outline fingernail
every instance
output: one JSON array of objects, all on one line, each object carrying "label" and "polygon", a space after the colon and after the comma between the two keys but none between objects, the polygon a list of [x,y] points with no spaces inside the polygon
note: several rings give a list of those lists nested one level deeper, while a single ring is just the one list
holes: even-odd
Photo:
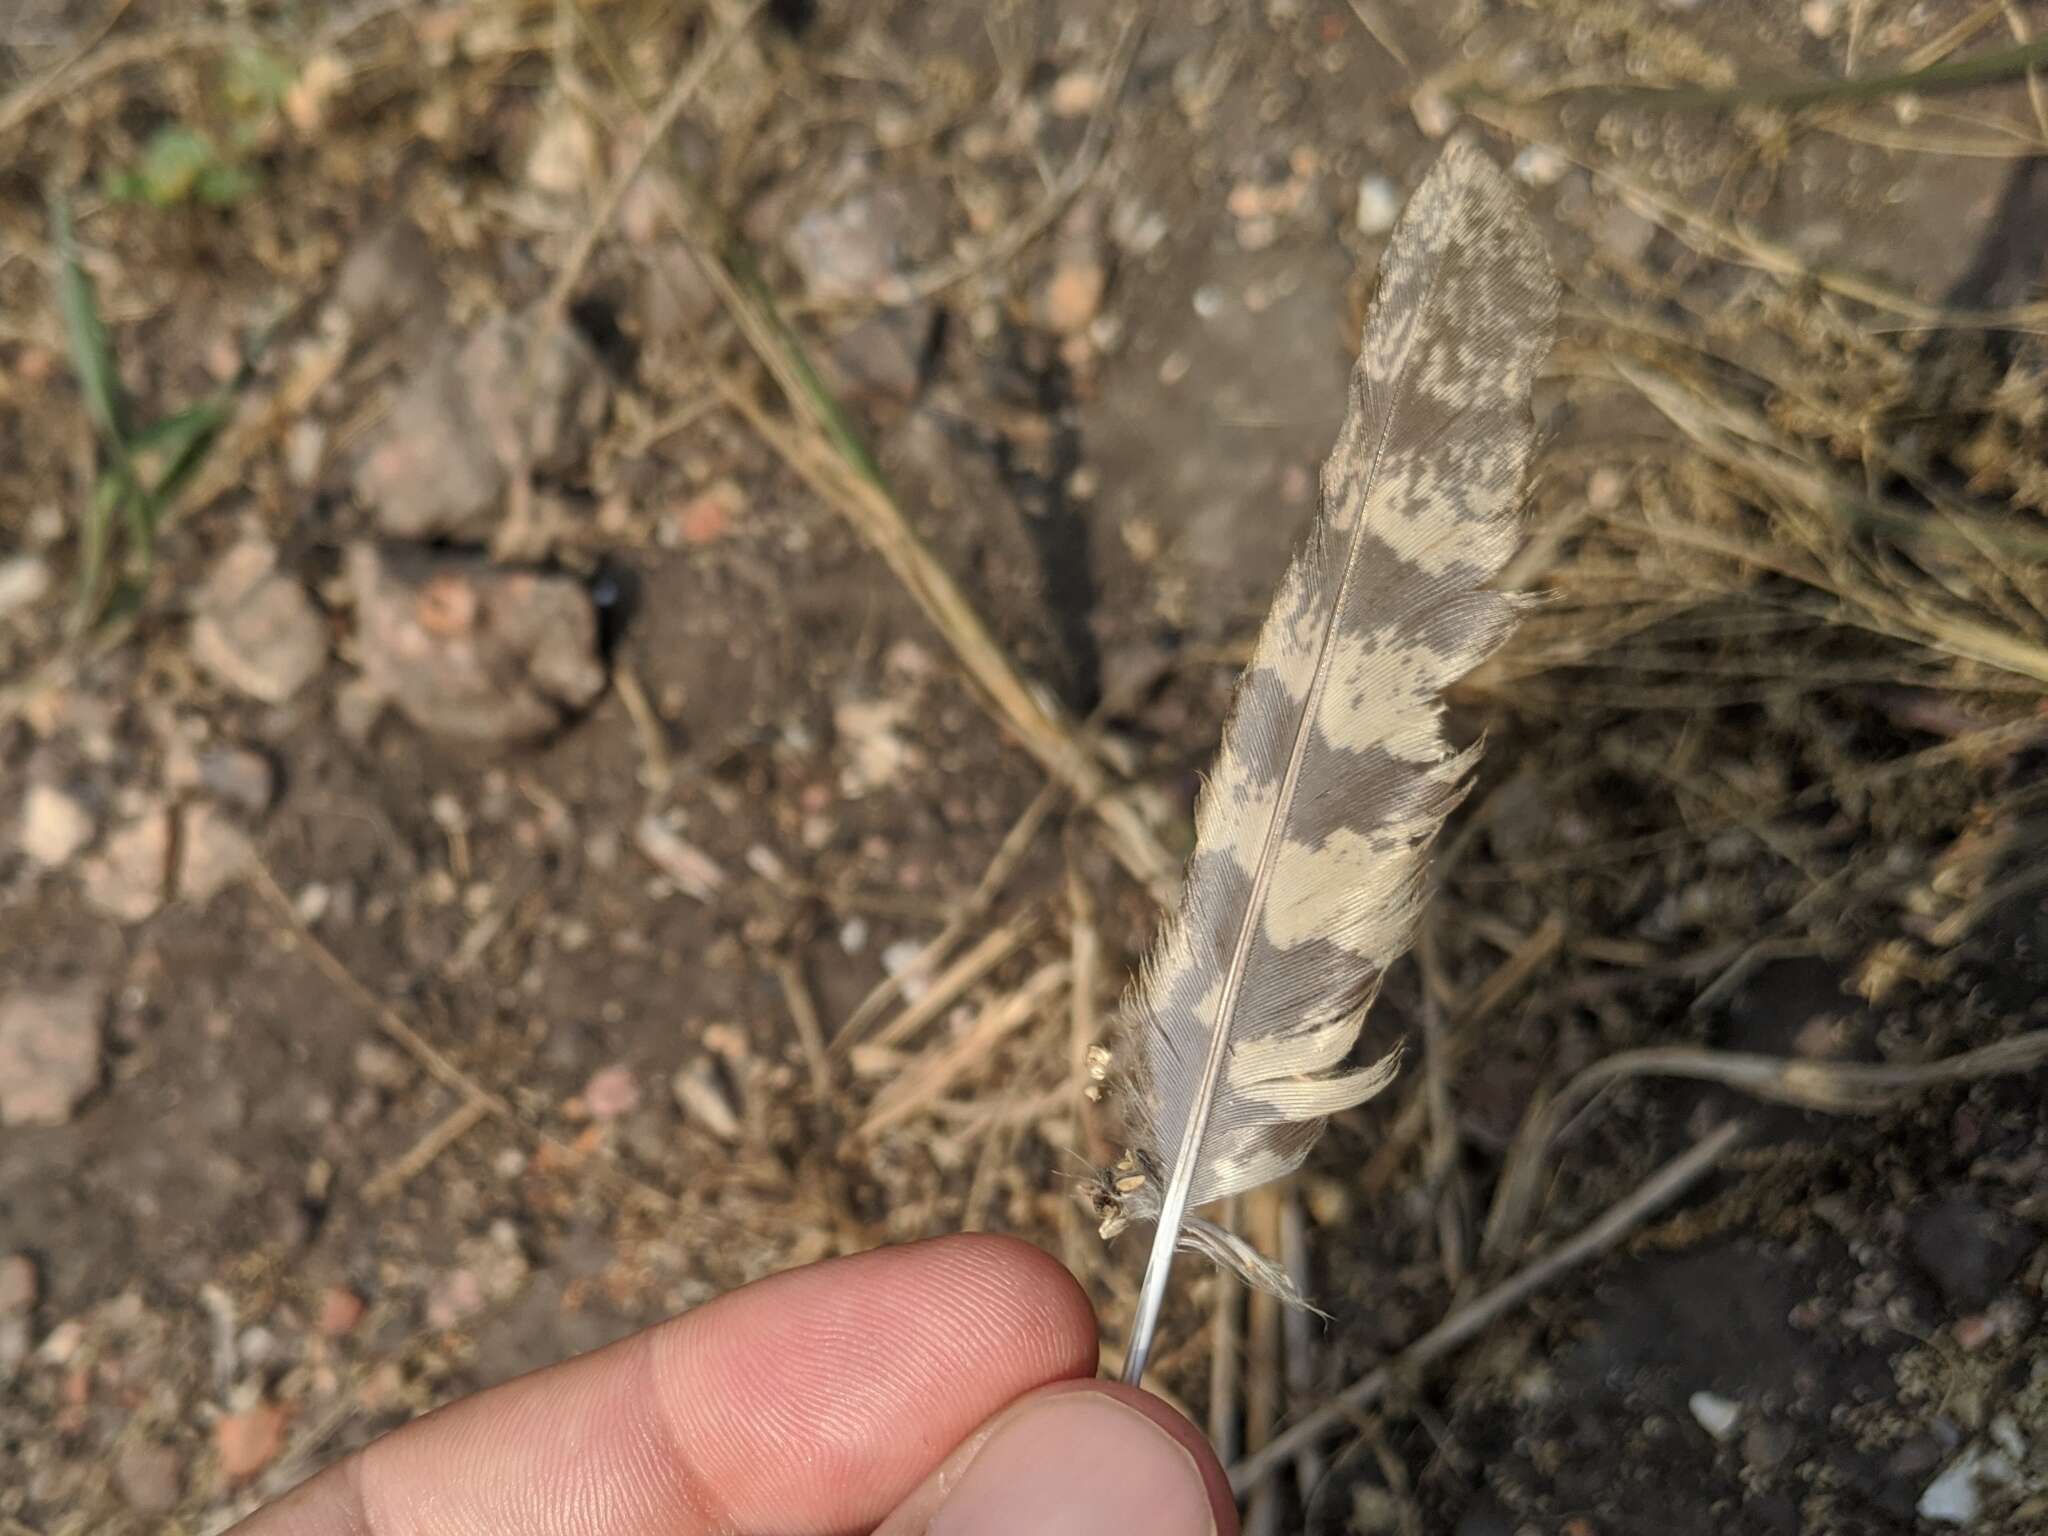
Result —
[{"label": "fingernail", "polygon": [[1193,1455],[1145,1415],[1099,1392],[1070,1392],[1028,1405],[997,1430],[973,1459],[928,1526],[930,1536],[1112,1536],[1213,1536],[1215,1525],[1207,1491]]}]

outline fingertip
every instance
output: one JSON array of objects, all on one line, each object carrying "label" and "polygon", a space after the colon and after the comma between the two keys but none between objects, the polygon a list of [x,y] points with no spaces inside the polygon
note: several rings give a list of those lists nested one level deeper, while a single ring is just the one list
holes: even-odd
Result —
[{"label": "fingertip", "polygon": [[1065,1348],[1058,1376],[1092,1377],[1098,1366],[1099,1340],[1094,1308],[1082,1286],[1061,1262],[1037,1246],[1010,1234],[964,1233],[932,1238],[889,1251],[924,1261],[927,1257],[980,1273],[1018,1297],[1034,1301],[1043,1309],[1048,1341]]}]

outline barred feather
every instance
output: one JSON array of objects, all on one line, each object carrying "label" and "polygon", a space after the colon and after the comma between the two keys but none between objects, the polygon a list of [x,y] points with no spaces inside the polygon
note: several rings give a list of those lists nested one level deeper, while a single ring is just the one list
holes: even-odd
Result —
[{"label": "barred feather", "polygon": [[1429,844],[1465,792],[1478,749],[1453,750],[1442,727],[1442,694],[1503,644],[1518,618],[1518,598],[1488,588],[1519,542],[1519,489],[1534,442],[1529,391],[1550,344],[1558,289],[1538,235],[1501,172],[1474,146],[1454,142],[1412,197],[1388,247],[1339,439],[1322,475],[1320,515],[1286,575],[1243,679],[1214,773],[1203,794],[1181,902],[1124,1006],[1118,1060],[1131,1151],[1095,1185],[1106,1235],[1133,1219],[1159,1223],[1125,1376],[1141,1373],[1175,1245],[1194,1247],[1297,1302],[1283,1272],[1226,1232],[1189,1215],[1194,1208],[1262,1184],[1298,1168],[1331,1114],[1364,1102],[1393,1078],[1396,1059],[1346,1066],[1387,967],[1409,946],[1423,895]]}]

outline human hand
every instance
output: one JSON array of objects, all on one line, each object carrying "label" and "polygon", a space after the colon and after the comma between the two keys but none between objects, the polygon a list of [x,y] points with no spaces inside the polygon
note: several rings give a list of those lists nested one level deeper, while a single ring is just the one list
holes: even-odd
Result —
[{"label": "human hand", "polygon": [[1197,1430],[1154,1396],[1093,1378],[1097,1347],[1093,1313],[1079,1285],[1050,1257],[1013,1238],[961,1235],[835,1260],[768,1278],[609,1347],[465,1399],[386,1436],[247,1519],[231,1536],[829,1536],[845,1533],[950,1536],[1234,1536],[1238,1526],[1224,1471]]}]

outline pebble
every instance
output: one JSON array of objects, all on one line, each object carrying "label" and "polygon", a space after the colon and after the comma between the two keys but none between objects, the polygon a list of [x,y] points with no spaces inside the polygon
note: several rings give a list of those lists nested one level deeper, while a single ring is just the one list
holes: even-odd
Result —
[{"label": "pebble", "polygon": [[1084,255],[1069,255],[1059,262],[1045,290],[1043,307],[1046,325],[1060,336],[1084,334],[1099,312],[1106,289],[1106,272],[1100,261]]},{"label": "pebble", "polygon": [[334,313],[343,323],[361,333],[402,325],[413,327],[431,323],[446,301],[432,250],[421,228],[406,219],[394,219],[373,229],[349,250],[336,279],[332,305]]},{"label": "pebble", "polygon": [[1740,1405],[1728,1399],[1706,1391],[1696,1391],[1688,1398],[1688,1408],[1702,1429],[1717,1442],[1726,1442],[1734,1432],[1741,1415]]},{"label": "pebble", "polygon": [[180,1457],[170,1448],[154,1441],[130,1439],[115,1454],[112,1476],[116,1488],[130,1508],[145,1514],[166,1514],[176,1507],[180,1497],[183,1471]]},{"label": "pebble", "polygon": [[487,1303],[482,1281],[472,1269],[458,1268],[442,1275],[431,1290],[427,1301],[426,1318],[430,1326],[440,1329],[452,1328],[482,1311]]},{"label": "pebble", "polygon": [[736,518],[744,514],[747,504],[745,493],[730,477],[719,479],[684,503],[674,514],[673,525],[676,537],[684,544],[703,545],[717,542],[729,532]]},{"label": "pebble", "polygon": [[265,1402],[245,1411],[224,1416],[215,1425],[215,1442],[222,1475],[230,1484],[239,1485],[253,1478],[272,1462],[283,1447],[288,1414],[282,1406]]},{"label": "pebble", "polygon": [[256,848],[247,833],[232,823],[218,807],[206,803],[188,807],[182,816],[177,887],[179,897],[202,905],[246,876],[256,866]]},{"label": "pebble", "polygon": [[1391,231],[1398,218],[1403,201],[1399,187],[1388,177],[1375,174],[1364,177],[1359,184],[1354,221],[1359,232],[1370,237],[1384,236]]},{"label": "pebble", "polygon": [[47,595],[53,585],[48,563],[36,555],[19,555],[0,561],[0,623],[35,605]]},{"label": "pebble", "polygon": [[631,1113],[641,1102],[640,1088],[632,1070],[623,1064],[616,1064],[600,1069],[591,1076],[582,1093],[585,1108],[592,1118],[601,1122],[615,1121]]},{"label": "pebble", "polygon": [[1616,202],[1607,207],[1598,217],[1591,231],[1594,241],[1609,259],[1620,264],[1635,264],[1646,255],[1658,232],[1658,227],[1654,221],[1622,203]]},{"label": "pebble", "polygon": [[916,399],[924,383],[938,311],[927,302],[886,308],[870,315],[834,339],[823,360],[834,388],[846,398],[858,401],[908,404]]},{"label": "pebble", "polygon": [[445,346],[402,388],[379,436],[357,466],[352,483],[355,497],[373,510],[379,529],[395,538],[482,541],[496,531],[513,471],[561,477],[583,466],[609,409],[609,385],[601,363],[581,333],[568,324],[546,324],[524,316],[498,315],[458,343]]},{"label": "pebble", "polygon": [[170,876],[171,818],[167,808],[155,807],[111,832],[100,852],[81,867],[82,888],[88,901],[112,918],[129,923],[146,920],[162,906]]},{"label": "pebble", "polygon": [[837,203],[808,211],[793,225],[782,244],[814,297],[827,301],[851,300],[875,295],[891,280],[935,253],[942,237],[940,201],[929,188],[902,184],[875,185]]},{"label": "pebble", "polygon": [[50,870],[65,865],[92,840],[96,829],[92,816],[83,803],[75,797],[51,785],[39,782],[31,784],[24,799],[18,842],[22,852],[34,862]]},{"label": "pebble", "polygon": [[346,1287],[329,1287],[321,1296],[316,1319],[316,1330],[324,1337],[331,1339],[343,1337],[353,1331],[363,1317],[366,1307],[362,1298]]},{"label": "pebble", "polygon": [[689,1118],[719,1140],[733,1143],[739,1139],[741,1132],[740,1120],[726,1093],[714,1064],[707,1059],[701,1059],[679,1069],[672,1080],[672,1091],[680,1107]]},{"label": "pebble", "polygon": [[235,546],[218,561],[199,595],[191,635],[193,660],[227,686],[269,705],[285,703],[322,670],[327,654],[327,628],[303,587],[276,570],[277,550],[267,540],[249,539]]},{"label": "pebble", "polygon": [[0,1317],[20,1316],[32,1311],[39,1298],[39,1277],[34,1261],[25,1254],[11,1254],[0,1259]]},{"label": "pebble", "polygon": [[587,588],[571,577],[529,570],[493,568],[476,559],[423,550],[388,550],[363,542],[349,551],[348,570],[357,610],[357,645],[366,693],[392,703],[417,726],[434,735],[476,741],[515,742],[547,735],[596,698],[607,680],[598,652],[597,613]]},{"label": "pebble", "polygon": [[650,812],[635,826],[635,847],[684,893],[700,901],[709,902],[725,884],[726,876],[715,860],[687,840],[661,815]]},{"label": "pebble", "polygon": [[1075,118],[1084,116],[1093,111],[1101,98],[1102,84],[1100,75],[1091,69],[1075,68],[1062,73],[1054,82],[1047,96],[1047,108],[1055,118]]},{"label": "pebble", "polygon": [[412,1081],[413,1069],[407,1057],[397,1049],[380,1041],[366,1040],[358,1043],[353,1056],[353,1067],[357,1075],[371,1086],[386,1091],[399,1091]]},{"label": "pebble", "polygon": [[568,199],[587,194],[599,181],[599,149],[595,133],[586,117],[567,102],[559,99],[550,108],[528,154],[525,170],[527,183],[546,196]]},{"label": "pebble", "polygon": [[260,752],[241,747],[221,747],[205,752],[198,762],[198,782],[205,791],[226,805],[252,816],[260,816],[269,810],[276,794],[276,772],[270,760]]}]

